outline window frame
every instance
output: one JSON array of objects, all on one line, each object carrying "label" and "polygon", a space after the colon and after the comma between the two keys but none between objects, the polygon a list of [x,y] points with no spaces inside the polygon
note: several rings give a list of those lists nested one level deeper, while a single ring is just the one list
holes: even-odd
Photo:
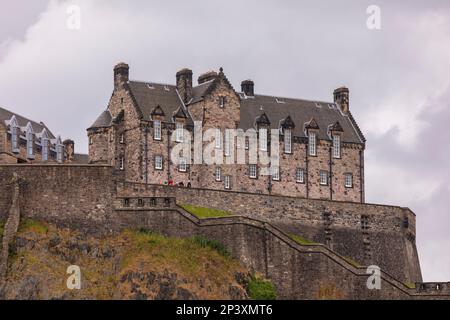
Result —
[{"label": "window frame", "polygon": [[[156,170],[163,170],[163,156],[161,155],[155,155],[155,159],[154,168]],[[159,164],[161,165],[158,165]]]},{"label": "window frame", "polygon": [[215,134],[215,149],[221,149],[222,147],[222,134],[220,129],[218,128],[217,127]]},{"label": "window frame", "polygon": [[33,143],[34,141],[33,137],[33,133],[29,128],[26,133],[26,146],[27,150],[26,155],[27,153],[27,158],[31,159],[34,158],[34,147]]},{"label": "window frame", "polygon": [[180,122],[176,122],[176,142],[178,142],[182,143],[184,138],[184,124]]},{"label": "window frame", "polygon": [[262,151],[267,151],[268,148],[267,143],[268,145],[268,140],[267,136],[268,132],[267,128],[261,128],[257,131],[259,131],[259,149]]},{"label": "window frame", "polygon": [[280,167],[271,167],[271,173],[273,182],[274,181],[280,181]]},{"label": "window frame", "polygon": [[224,108],[225,106],[225,96],[219,96],[219,106],[220,108]]},{"label": "window frame", "polygon": [[336,159],[340,159],[341,157],[341,136],[336,134],[332,136],[333,146],[333,158]]},{"label": "window frame", "polygon": [[153,121],[154,131],[154,140],[162,141],[162,124],[160,120],[155,120]]},{"label": "window frame", "polygon": [[[345,173],[344,176],[344,184],[345,188],[353,188],[353,174],[351,173]],[[348,182],[347,178],[351,179],[349,180],[350,184],[346,183]]]},{"label": "window frame", "polygon": [[119,161],[119,168],[120,170],[124,170],[124,156],[120,156]]},{"label": "window frame", "polygon": [[13,125],[12,127],[11,125],[11,144],[12,152],[17,153],[19,152],[19,129],[17,126]]},{"label": "window frame", "polygon": [[57,144],[56,147],[56,155],[57,161],[58,163],[62,163],[63,161],[63,145],[59,144]]},{"label": "window frame", "polygon": [[185,158],[180,158],[180,162],[178,168],[179,171],[182,172],[187,172],[187,159]]},{"label": "window frame", "polygon": [[42,161],[48,161],[49,159],[49,148],[48,144],[50,139],[42,137],[41,139],[42,155]]},{"label": "window frame", "polygon": [[286,129],[284,132],[284,153],[288,154],[292,154],[292,132],[290,129]]},{"label": "window frame", "polygon": [[215,181],[218,182],[222,181],[222,172],[221,167],[217,166],[215,169]]},{"label": "window frame", "polygon": [[[328,171],[324,170],[320,170],[319,175],[319,184],[322,186],[328,186],[329,184],[329,175]],[[324,177],[325,181],[323,179]]]},{"label": "window frame", "polygon": [[309,156],[317,156],[317,136],[316,132],[312,131],[309,131],[308,134],[308,152]]},{"label": "window frame", "polygon": [[229,175],[225,175],[224,178],[224,187],[226,190],[230,190],[231,188],[231,176]]},{"label": "window frame", "polygon": [[[302,168],[296,168],[295,176],[296,178],[296,183],[301,183],[301,184],[305,183],[305,170]],[[299,180],[299,175],[302,178],[300,179]],[[299,174],[300,173],[302,174]]]},{"label": "window frame", "polygon": [[252,179],[257,179],[258,177],[258,169],[256,164],[249,164],[249,177]]}]

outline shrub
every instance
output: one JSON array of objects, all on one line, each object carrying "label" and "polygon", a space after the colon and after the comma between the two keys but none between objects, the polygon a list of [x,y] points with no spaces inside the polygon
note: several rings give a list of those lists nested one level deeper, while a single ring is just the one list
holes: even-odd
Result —
[{"label": "shrub", "polygon": [[276,300],[277,296],[275,288],[271,282],[271,281],[263,279],[261,279],[255,276],[253,276],[250,280],[248,286],[249,295],[252,300]]},{"label": "shrub", "polygon": [[223,244],[216,240],[208,239],[202,236],[198,235],[195,236],[191,238],[193,242],[202,247],[208,247],[216,251],[220,254],[225,257],[230,257],[231,255],[223,245]]}]

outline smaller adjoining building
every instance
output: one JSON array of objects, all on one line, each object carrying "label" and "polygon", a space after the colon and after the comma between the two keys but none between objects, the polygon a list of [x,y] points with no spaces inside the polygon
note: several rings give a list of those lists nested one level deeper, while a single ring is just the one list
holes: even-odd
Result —
[{"label": "smaller adjoining building", "polygon": [[59,135],[55,136],[49,128],[42,122],[33,121],[15,113],[0,107],[0,164],[35,163],[88,163],[87,155],[75,153],[73,140],[67,139],[63,141]]}]

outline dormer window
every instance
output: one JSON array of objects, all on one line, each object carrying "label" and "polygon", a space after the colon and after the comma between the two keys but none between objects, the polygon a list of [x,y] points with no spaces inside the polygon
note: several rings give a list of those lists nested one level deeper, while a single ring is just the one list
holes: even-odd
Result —
[{"label": "dormer window", "polygon": [[315,156],[317,155],[316,144],[316,133],[311,131],[309,131],[308,137],[309,151],[309,155],[311,156]]},{"label": "dormer window", "polygon": [[292,134],[291,130],[285,130],[284,134],[285,152],[289,154],[292,153]]},{"label": "dormer window", "polygon": [[225,98],[224,96],[220,96],[219,99],[219,106],[220,108],[224,108],[225,104]]},{"label": "dormer window", "polygon": [[48,147],[49,140],[45,137],[44,136],[41,138],[42,152],[42,160],[44,161],[48,161],[49,151],[49,145]]},{"label": "dormer window", "polygon": [[161,122],[162,121],[156,120],[154,122],[154,139],[157,140],[161,140]]},{"label": "dormer window", "polygon": [[62,144],[58,144],[56,145],[57,157],[57,161],[58,163],[62,163],[63,161],[63,152],[64,148]]},{"label": "dormer window", "polygon": [[259,131],[259,138],[260,150],[263,151],[267,151],[267,129],[265,128],[260,128]]},{"label": "dormer window", "polygon": [[12,125],[11,128],[11,142],[12,152],[17,153],[19,152],[19,146],[18,142],[19,132],[18,127],[14,125]]},{"label": "dormer window", "polygon": [[33,157],[34,159],[33,141],[33,132],[31,126],[28,126],[26,133],[27,149],[27,157],[32,159]]},{"label": "dormer window", "polygon": [[177,122],[176,125],[176,142],[183,142],[183,123],[181,123]]},{"label": "dormer window", "polygon": [[332,140],[333,138],[333,158],[341,158],[341,136],[339,135],[333,135]]},{"label": "dormer window", "polygon": [[216,149],[220,149],[221,148],[221,144],[222,136],[220,129],[216,129],[215,144]]}]

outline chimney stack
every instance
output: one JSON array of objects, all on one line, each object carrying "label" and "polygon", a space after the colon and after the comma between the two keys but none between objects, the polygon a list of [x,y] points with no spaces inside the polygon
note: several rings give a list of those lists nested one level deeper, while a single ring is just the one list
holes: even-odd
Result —
[{"label": "chimney stack", "polygon": [[349,89],[343,86],[334,90],[334,102],[338,105],[340,106],[341,110],[346,115],[349,111]]},{"label": "chimney stack", "polygon": [[191,100],[192,96],[192,78],[193,74],[192,70],[188,69],[189,68],[184,68],[176,73],[176,86],[180,96],[185,104],[189,102]]},{"label": "chimney stack", "polygon": [[203,74],[198,77],[198,83],[199,85],[203,83],[207,82],[214,79],[218,76],[217,72],[213,71],[209,71]]},{"label": "chimney stack", "polygon": [[114,67],[114,88],[115,90],[123,88],[124,85],[128,82],[129,78],[129,65],[125,63],[121,62]]},{"label": "chimney stack", "polygon": [[247,96],[254,96],[254,83],[253,81],[248,79],[241,82],[241,91]]},{"label": "chimney stack", "polygon": [[72,163],[74,160],[74,156],[75,152],[74,151],[74,141],[69,139],[63,141],[63,143],[67,158],[67,162]]}]

